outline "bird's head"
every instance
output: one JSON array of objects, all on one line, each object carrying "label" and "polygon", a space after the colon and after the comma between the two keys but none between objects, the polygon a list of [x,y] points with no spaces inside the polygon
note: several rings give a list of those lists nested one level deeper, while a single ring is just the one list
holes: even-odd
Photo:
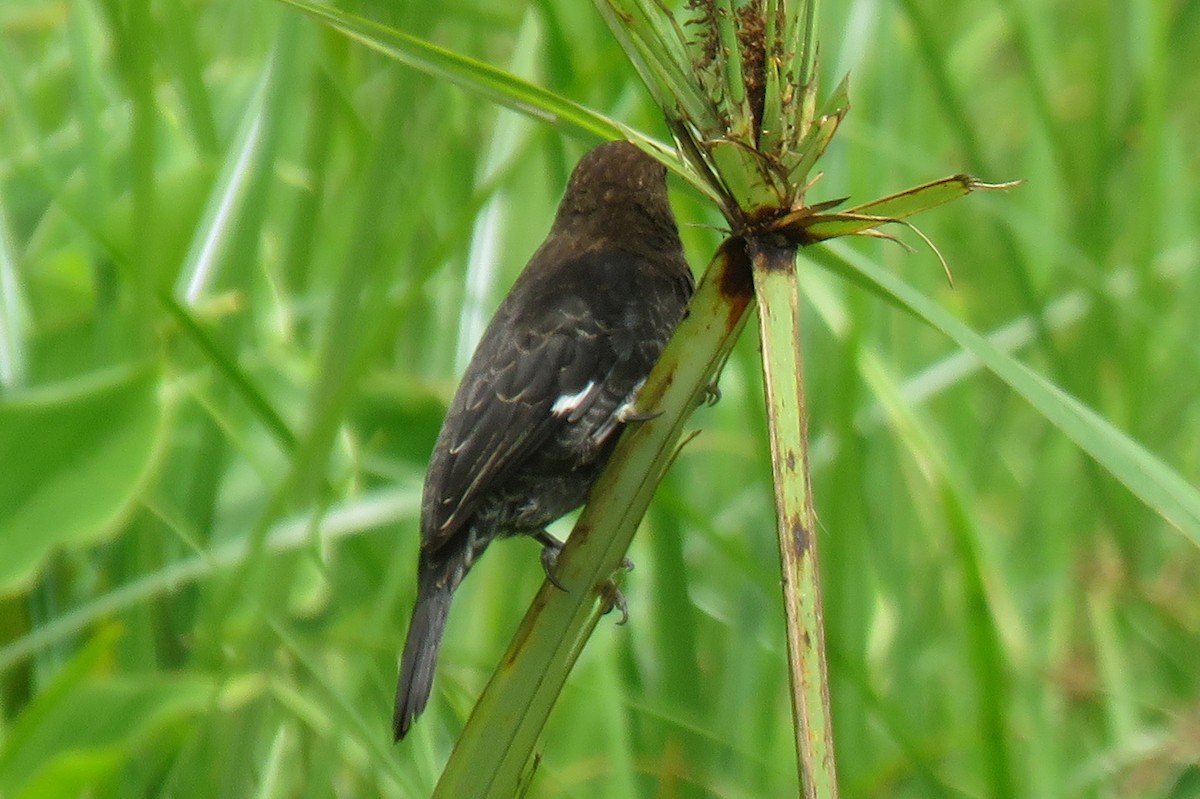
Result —
[{"label": "bird's head", "polygon": [[586,233],[611,241],[632,241],[641,246],[676,250],[680,247],[676,222],[669,203],[666,186],[666,167],[628,142],[616,141],[600,145],[585,155],[573,171],[558,210],[554,226],[556,232]]}]

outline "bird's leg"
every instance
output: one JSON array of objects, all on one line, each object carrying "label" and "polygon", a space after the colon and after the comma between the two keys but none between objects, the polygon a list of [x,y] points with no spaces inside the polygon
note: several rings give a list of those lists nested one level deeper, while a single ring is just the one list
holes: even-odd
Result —
[{"label": "bird's leg", "polygon": [[565,591],[569,590],[555,577],[555,568],[558,556],[563,548],[564,543],[556,538],[543,528],[532,535],[542,545],[541,562],[546,576],[550,583],[560,590]]},{"label": "bird's leg", "polygon": [[[550,583],[560,590],[569,590],[556,578],[555,569],[558,556],[565,544],[543,529],[531,534],[533,538],[542,544],[541,562],[546,576]],[[606,606],[601,615],[605,615],[615,609],[621,612],[619,624],[624,625],[628,620],[629,616],[627,603],[615,580],[610,577],[599,589]],[[626,556],[618,569],[628,573],[634,569],[634,563]]]}]

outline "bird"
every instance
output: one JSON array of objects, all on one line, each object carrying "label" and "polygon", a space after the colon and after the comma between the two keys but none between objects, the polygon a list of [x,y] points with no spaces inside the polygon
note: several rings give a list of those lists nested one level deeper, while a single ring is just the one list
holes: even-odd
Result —
[{"label": "bird", "polygon": [[665,167],[628,141],[605,142],[584,155],[572,172],[548,234],[504,298],[482,336],[453,397],[431,456],[422,494],[416,599],[401,659],[393,719],[395,740],[402,740],[428,702],[452,596],[472,566],[495,539],[526,534],[542,544],[541,562],[551,583],[563,588],[554,576],[554,563],[562,544],[545,530],[547,525],[580,506],[612,453],[623,426],[653,416],[636,405],[638,393],[684,313],[695,286],[668,198]]}]

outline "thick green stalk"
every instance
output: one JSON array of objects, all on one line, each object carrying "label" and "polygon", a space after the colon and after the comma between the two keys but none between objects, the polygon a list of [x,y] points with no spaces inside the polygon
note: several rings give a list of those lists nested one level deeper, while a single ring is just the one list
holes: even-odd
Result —
[{"label": "thick green stalk", "polygon": [[740,239],[723,244],[703,278],[683,321],[639,397],[639,406],[660,414],[650,422],[631,428],[622,438],[607,469],[599,479],[557,565],[556,576],[569,590],[562,591],[545,582],[473,711],[436,788],[434,797],[493,797],[508,799],[514,796],[539,735],[577,657],[600,616],[610,605],[609,578],[618,568],[661,477],[673,457],[683,426],[739,333],[753,296],[749,266]]},{"label": "thick green stalk", "polygon": [[759,310],[760,333],[777,516],[788,639],[789,662],[799,770],[806,799],[835,799],[837,790],[818,565],[816,529],[808,467],[807,416],[804,398],[800,336],[799,296],[795,263],[796,248],[754,238],[747,240]]}]

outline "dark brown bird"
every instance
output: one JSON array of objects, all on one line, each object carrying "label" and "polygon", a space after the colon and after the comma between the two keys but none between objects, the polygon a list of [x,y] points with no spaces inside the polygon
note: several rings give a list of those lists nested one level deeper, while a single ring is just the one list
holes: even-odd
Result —
[{"label": "dark brown bird", "polygon": [[694,287],[667,196],[664,167],[627,142],[597,146],[580,161],[570,179],[550,233],[503,301],[481,339],[453,399],[433,452],[423,492],[417,597],[401,663],[394,715],[395,739],[402,738],[427,704],[452,594],[493,539],[526,533],[543,543],[542,561],[552,582],[554,560],[561,546],[544,528],[581,504],[609,457],[624,423],[636,419],[635,396],[683,314]]}]

